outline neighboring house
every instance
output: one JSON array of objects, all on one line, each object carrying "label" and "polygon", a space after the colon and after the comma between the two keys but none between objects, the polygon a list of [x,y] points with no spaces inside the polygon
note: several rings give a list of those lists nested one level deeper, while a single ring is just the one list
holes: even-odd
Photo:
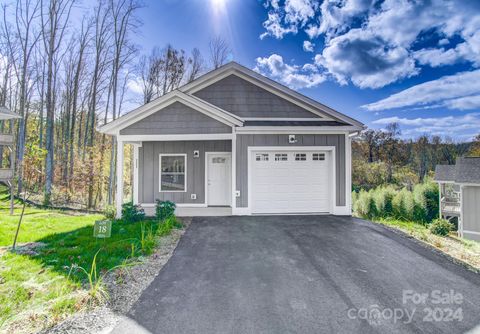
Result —
[{"label": "neighboring house", "polygon": [[449,219],[458,219],[458,229],[460,236],[470,239],[480,241],[480,157],[466,157],[464,158],[458,158],[455,165],[437,165],[435,172],[435,181],[438,181],[440,192],[440,214],[442,218]]},{"label": "neighboring house", "polygon": [[[328,213],[339,215],[351,215],[351,136],[364,128],[362,123],[298,93],[236,63],[231,62],[99,128],[100,132],[116,136],[118,144],[117,166],[123,166],[123,144],[134,144],[133,201],[143,206],[149,215],[153,214],[156,199],[176,202],[179,215],[230,215],[312,213]],[[123,197],[122,167],[117,169],[117,214],[119,214]]]},{"label": "neighboring house", "polygon": [[[14,163],[15,161],[13,152],[14,146],[14,136],[12,131],[13,127],[12,125],[10,128],[10,133],[5,133],[2,131],[0,131],[0,182],[4,183],[8,185],[10,189],[11,198],[10,203],[10,214],[13,214],[14,202],[13,187],[14,169]],[[4,121],[18,119],[22,117],[3,106],[0,106],[0,121]],[[4,158],[7,151],[9,152],[9,159]]]}]

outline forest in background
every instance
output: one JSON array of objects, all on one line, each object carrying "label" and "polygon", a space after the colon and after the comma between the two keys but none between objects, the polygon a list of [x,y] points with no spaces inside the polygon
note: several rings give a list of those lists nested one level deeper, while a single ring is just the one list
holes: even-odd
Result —
[{"label": "forest in background", "polygon": [[360,134],[352,143],[352,186],[354,191],[369,190],[384,185],[394,185],[398,188],[406,188],[411,191],[415,185],[421,183],[428,177],[433,177],[433,173],[437,164],[455,164],[456,158],[464,156],[480,156],[480,134],[471,142],[457,143],[450,139],[436,136],[423,135],[415,139],[402,139],[400,126],[396,123],[391,123],[381,130],[373,130],[369,129]]},{"label": "forest in background", "polygon": [[[213,37],[208,45],[209,55],[204,58],[198,49],[194,48],[189,54],[170,45],[162,46],[153,46],[151,50],[140,50],[133,40],[142,25],[137,14],[142,4],[136,0],[99,0],[93,9],[83,10],[77,0],[19,0],[1,5],[0,42],[0,105],[23,116],[19,121],[0,121],[0,133],[13,133],[16,139],[15,156],[15,191],[18,196],[28,190],[35,200],[46,205],[67,205],[91,209],[103,207],[114,202],[116,144],[114,138],[98,133],[96,127],[117,118],[136,105],[148,102],[196,78],[203,73],[224,64],[231,52],[226,42],[220,37]],[[131,85],[136,85],[137,91],[141,91],[142,101],[130,101],[129,90]],[[10,150],[0,149],[1,167],[8,167]],[[129,166],[125,174],[127,193],[130,185]],[[131,148],[126,147],[126,160],[131,162]]]},{"label": "forest in background", "polygon": [[[1,6],[0,41],[0,104],[21,115],[22,120],[0,122],[0,133],[13,133],[16,139],[15,156],[15,192],[19,195],[28,190],[35,200],[46,205],[64,205],[91,209],[104,207],[114,202],[116,148],[115,139],[96,132],[97,127],[122,115],[134,104],[146,103],[196,78],[200,75],[225,63],[232,51],[222,37],[213,37],[208,46],[209,53],[204,57],[196,47],[189,53],[171,46],[155,46],[150,50],[140,50],[133,40],[141,25],[137,13],[142,4],[135,0],[99,0],[91,10],[80,9],[78,0],[18,0]],[[431,173],[437,163],[454,163],[456,157],[469,154],[480,155],[480,136],[472,143],[455,143],[447,138],[424,136],[408,140],[402,139],[398,124],[390,124],[383,130],[367,130],[353,141],[353,189],[370,189],[383,184],[394,184],[411,188]],[[126,146],[125,159],[128,164],[125,175],[125,189],[128,194],[130,186],[131,147]],[[134,85],[141,91],[142,101],[130,101],[129,89]],[[10,152],[0,148],[1,166],[6,166]]]}]

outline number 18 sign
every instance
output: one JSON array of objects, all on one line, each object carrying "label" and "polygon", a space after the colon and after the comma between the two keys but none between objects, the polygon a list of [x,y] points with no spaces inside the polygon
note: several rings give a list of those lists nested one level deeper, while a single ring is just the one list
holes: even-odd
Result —
[{"label": "number 18 sign", "polygon": [[107,221],[96,221],[94,227],[94,237],[99,238],[109,238],[111,235],[111,231],[112,223],[113,222],[105,220]]}]

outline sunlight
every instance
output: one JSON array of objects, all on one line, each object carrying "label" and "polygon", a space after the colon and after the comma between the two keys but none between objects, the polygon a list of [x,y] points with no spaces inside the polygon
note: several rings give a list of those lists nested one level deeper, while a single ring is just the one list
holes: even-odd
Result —
[{"label": "sunlight", "polygon": [[224,6],[227,0],[210,0],[211,4],[213,7]]},{"label": "sunlight", "polygon": [[224,33],[225,29],[229,29],[228,24],[229,26],[229,20],[227,8],[227,3],[230,0],[210,0],[210,6],[212,17],[212,23],[214,30],[216,34]]}]

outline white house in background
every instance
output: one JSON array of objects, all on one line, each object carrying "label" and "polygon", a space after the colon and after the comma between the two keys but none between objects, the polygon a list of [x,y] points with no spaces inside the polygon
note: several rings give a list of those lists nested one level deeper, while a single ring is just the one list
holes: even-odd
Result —
[{"label": "white house in background", "polygon": [[440,213],[441,217],[449,220],[458,218],[458,231],[460,236],[470,239],[480,241],[480,157],[465,157],[463,158],[458,158],[455,165],[437,165],[435,172],[435,181],[438,181],[440,192]]},{"label": "white house in background", "polygon": [[232,62],[202,76],[190,83],[162,96],[99,128],[100,132],[115,136],[118,144],[117,166],[117,216],[120,212],[123,196],[123,144],[134,144],[134,203],[142,205],[148,215],[154,214],[155,200],[170,200],[177,203],[178,215],[239,215],[285,213],[329,213],[339,215],[351,215],[351,136],[364,128],[362,123],[288,88],[236,63]]},{"label": "white house in background", "polygon": [[[13,190],[14,166],[15,161],[13,152],[14,144],[14,136],[10,126],[10,133],[6,133],[0,132],[0,147],[2,147],[0,158],[0,182],[7,184],[9,186],[11,195],[10,206],[10,213],[13,214]],[[10,121],[21,118],[21,116],[11,111],[4,106],[0,106],[0,121],[5,121],[10,120]],[[9,159],[7,160],[4,155],[5,155],[8,149],[9,153]]]}]

